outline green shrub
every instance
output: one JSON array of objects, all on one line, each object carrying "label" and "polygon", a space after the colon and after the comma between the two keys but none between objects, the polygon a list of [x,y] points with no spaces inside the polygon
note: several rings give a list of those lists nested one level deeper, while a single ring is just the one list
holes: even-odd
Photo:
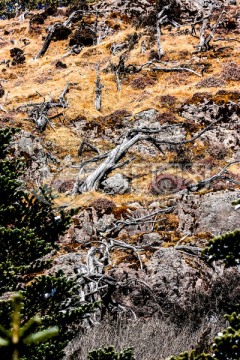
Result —
[{"label": "green shrub", "polygon": [[12,137],[18,130],[16,129],[1,129],[0,132],[0,294],[9,290],[13,290],[18,282],[20,277],[27,273],[35,261],[48,253],[55,248],[59,235],[64,233],[70,222],[70,216],[62,212],[58,213],[54,211],[53,197],[50,191],[47,187],[43,187],[37,192],[30,194],[24,190],[24,183],[18,179],[23,175],[24,165],[20,160],[12,158],[7,153],[7,147]]},{"label": "green shrub", "polygon": [[[37,192],[33,191],[31,194],[24,189],[24,182],[20,178],[24,170],[24,164],[19,160],[12,158],[8,151],[8,145],[12,137],[18,130],[14,129],[0,129],[0,136],[0,293],[3,297],[0,302],[0,324],[6,328],[12,327],[10,322],[12,309],[9,300],[5,300],[6,292],[20,290],[25,299],[25,305],[22,310],[21,326],[25,326],[36,313],[43,319],[41,325],[35,324],[37,331],[42,331],[47,327],[54,325],[59,327],[59,336],[51,342],[40,343],[36,346],[26,345],[22,350],[21,360],[57,360],[62,358],[64,348],[70,339],[72,339],[81,326],[81,321],[85,315],[94,309],[95,304],[81,304],[79,295],[81,286],[77,276],[69,279],[62,272],[52,275],[35,276],[34,272],[43,270],[49,266],[49,261],[40,258],[57,248],[57,242],[60,234],[63,234],[69,225],[71,214],[55,211],[52,194],[47,187],[43,187]],[[0,348],[0,359],[6,358],[6,348]]]},{"label": "green shrub", "polygon": [[210,240],[203,252],[203,254],[207,255],[210,262],[217,260],[223,260],[226,267],[238,265],[240,264],[240,230],[235,230],[235,231],[227,233],[221,236],[218,236]]},{"label": "green shrub", "polygon": [[0,324],[0,353],[3,349],[3,355],[5,360],[18,360],[21,355],[26,347],[31,344],[35,344],[47,341],[54,336],[58,335],[58,327],[52,327],[38,332],[34,332],[35,326],[41,324],[41,319],[36,316],[32,318],[23,326],[21,326],[21,317],[22,301],[22,297],[20,293],[16,293],[11,299],[13,308],[11,328],[8,330]]}]

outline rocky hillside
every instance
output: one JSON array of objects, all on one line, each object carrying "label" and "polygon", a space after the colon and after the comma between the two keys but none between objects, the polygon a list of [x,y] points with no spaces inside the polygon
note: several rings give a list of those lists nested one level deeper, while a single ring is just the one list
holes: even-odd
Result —
[{"label": "rocky hillside", "polygon": [[[54,191],[56,208],[76,209],[72,224],[67,233],[60,240],[60,250],[54,256],[52,272],[62,269],[70,276],[77,272],[86,275],[81,296],[86,301],[102,300],[110,313],[123,312],[129,317],[150,318],[159,313],[177,322],[184,319],[199,319],[206,314],[224,310],[227,302],[234,302],[239,295],[239,272],[237,268],[226,270],[219,264],[208,265],[200,252],[206,242],[214,236],[239,228],[239,208],[231,203],[240,197],[239,150],[240,63],[239,59],[240,9],[234,1],[162,1],[138,0],[134,1],[106,0],[90,4],[80,1],[78,5],[67,8],[50,7],[44,10],[26,12],[11,20],[0,20],[0,126],[21,127],[10,147],[13,155],[25,157],[27,165],[25,180],[29,189],[48,184]],[[194,346],[186,340],[181,350]],[[222,297],[217,306],[215,300],[219,291]],[[146,360],[156,358],[148,354]]]}]

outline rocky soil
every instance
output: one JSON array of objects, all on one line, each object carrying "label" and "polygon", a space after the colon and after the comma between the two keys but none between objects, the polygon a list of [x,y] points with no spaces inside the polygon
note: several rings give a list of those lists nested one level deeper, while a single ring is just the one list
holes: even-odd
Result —
[{"label": "rocky soil", "polygon": [[[56,207],[75,210],[72,224],[59,243],[59,252],[54,255],[51,273],[61,269],[70,276],[77,274],[92,275],[92,281],[83,281],[82,301],[101,300],[110,314],[125,313],[131,318],[149,318],[163,315],[175,321],[199,319],[209,311],[213,313],[224,311],[228,303],[236,301],[240,293],[239,268],[225,270],[221,263],[208,264],[200,251],[211,237],[240,227],[239,209],[231,204],[240,197],[239,163],[240,159],[240,94],[239,90],[240,72],[239,52],[240,12],[234,1],[224,2],[225,11],[215,30],[223,2],[213,2],[215,7],[207,32],[216,31],[209,50],[198,51],[200,25],[196,24],[196,35],[191,33],[191,23],[206,10],[203,1],[174,1],[171,21],[162,26],[163,57],[159,60],[155,27],[156,6],[154,1],[127,2],[107,0],[91,5],[90,10],[99,11],[97,38],[94,13],[75,19],[69,28],[69,33],[53,40],[44,56],[35,59],[46,37],[46,27],[65,22],[70,13],[64,7],[42,21],[36,19],[39,13],[28,14],[24,17],[0,22],[0,127],[15,126],[22,128],[11,145],[12,155],[25,158],[27,167],[24,177],[28,188],[36,188],[46,183],[54,189]],[[124,154],[124,167],[116,167],[91,191],[73,195],[73,190],[77,180],[84,181],[104,161],[88,162],[92,158],[107,153],[119,145],[130,130],[155,130],[167,125],[157,136],[162,145],[158,147],[145,140],[137,142]],[[61,94],[67,83],[72,83],[65,96],[64,105],[47,109],[45,131],[37,129],[30,111],[34,104],[61,101]],[[100,112],[95,107],[97,64],[100,70],[102,102]],[[179,72],[162,72],[147,66],[140,71],[135,70],[150,61],[157,67],[189,69]],[[125,72],[118,72],[121,87],[117,90],[116,73],[121,58],[125,61]],[[207,131],[191,143],[183,142],[208,127]],[[167,138],[171,144],[162,144]],[[80,148],[84,140],[88,145]],[[221,300],[215,304],[220,292]],[[85,165],[79,173],[80,164]],[[79,48],[74,53],[74,45]],[[98,314],[96,321],[103,315]]]}]

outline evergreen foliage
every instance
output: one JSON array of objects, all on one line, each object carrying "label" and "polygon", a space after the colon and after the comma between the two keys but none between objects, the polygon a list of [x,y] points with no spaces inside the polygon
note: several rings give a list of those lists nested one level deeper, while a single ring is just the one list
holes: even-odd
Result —
[{"label": "evergreen foliage", "polygon": [[[47,341],[34,346],[26,343],[21,349],[21,360],[58,360],[62,358],[64,348],[77,332],[85,315],[94,309],[95,304],[81,304],[79,293],[81,286],[77,276],[68,279],[62,272],[52,275],[36,276],[30,272],[42,271],[49,264],[49,260],[42,260],[41,257],[47,254],[53,249],[57,248],[56,243],[60,234],[64,233],[70,222],[71,214],[59,213],[54,210],[53,197],[48,188],[44,187],[38,192],[28,193],[24,188],[24,182],[19,180],[24,170],[24,166],[22,162],[11,157],[8,151],[8,145],[12,137],[18,130],[14,129],[0,129],[0,136],[0,296],[4,295],[0,302],[0,324],[7,329],[11,327],[11,317],[12,309],[11,304],[6,297],[6,292],[20,290],[25,299],[25,305],[22,310],[21,326],[25,327],[36,313],[42,320],[41,324],[34,323],[33,327],[40,332],[52,325],[59,326],[59,336],[51,342]],[[6,359],[6,347],[0,349],[0,359]]]},{"label": "evergreen foliage", "polygon": [[207,255],[209,261],[220,260],[224,261],[226,267],[238,265],[240,264],[240,229],[232,232],[227,233],[221,236],[218,236],[211,240],[209,242],[203,252],[203,254]]},{"label": "evergreen foliage", "polygon": [[6,291],[13,290],[19,280],[19,277],[25,274],[32,265],[32,263],[55,248],[59,235],[65,231],[69,223],[70,217],[62,212],[57,216],[54,214],[53,203],[53,197],[50,192],[46,187],[41,188],[38,194],[30,194],[23,190],[23,184],[19,179],[23,172],[24,168],[23,163],[19,160],[14,159],[7,155],[7,146],[10,141],[12,136],[16,133],[17,129],[4,129],[0,131],[0,294]]},{"label": "evergreen foliage", "polygon": [[[211,355],[207,354],[203,354],[197,355],[195,351],[191,351],[193,352],[185,352],[181,354],[180,355],[175,357],[173,356],[168,359],[170,360],[213,360],[213,357]],[[216,358],[215,360],[217,360]]]},{"label": "evergreen foliage", "polygon": [[[84,305],[80,302],[79,291],[79,286],[76,278],[71,279],[64,276],[60,270],[57,274],[45,276],[40,276],[26,286],[25,290],[21,291],[21,295],[23,295],[25,300],[22,310],[22,323],[24,327],[36,313],[41,319],[41,324],[34,323],[36,330],[41,331],[53,325],[58,326],[59,333],[56,339],[35,345],[24,346],[21,350],[21,360],[60,360],[63,356],[63,350],[70,340],[74,337],[81,327],[81,322],[86,313],[93,311],[97,304],[90,303]],[[11,311],[11,307],[8,300],[0,302],[0,323],[6,328],[10,328]],[[5,355],[5,349],[0,349],[0,359]]]},{"label": "evergreen foliage", "polygon": [[90,360],[135,360],[134,356],[133,355],[133,350],[130,348],[127,349],[122,351],[123,352],[117,352],[114,347],[110,346],[102,349],[93,350],[93,351],[89,353],[88,358]]},{"label": "evergreen foliage", "polygon": [[0,0],[0,18],[4,19],[9,18],[16,16],[16,14],[18,14],[27,10],[41,10],[45,9],[50,6],[53,7],[60,7],[67,6],[73,4],[79,5],[77,4],[80,3],[90,3],[95,1],[93,0],[39,0]]},{"label": "evergreen foliage", "polygon": [[237,200],[232,203],[232,205],[240,205],[240,199]]},{"label": "evergreen foliage", "polygon": [[0,326],[0,348],[3,348],[4,356],[4,360],[18,360],[25,348],[29,345],[47,341],[58,334],[58,327],[53,327],[37,332],[33,333],[35,326],[41,323],[41,319],[38,317],[34,317],[29,320],[22,328],[21,325],[21,317],[22,301],[22,297],[20,293],[16,293],[12,298],[12,308],[13,306],[12,322],[10,330],[8,330],[1,325]]},{"label": "evergreen foliage", "polygon": [[240,359],[240,315],[235,312],[230,315],[225,315],[225,316],[229,322],[229,327],[226,329],[215,338],[212,348],[213,350],[213,359],[224,360],[235,360]]},{"label": "evergreen foliage", "polygon": [[172,357],[168,360],[240,360],[240,315],[235,312],[230,315],[225,315],[225,316],[229,322],[229,327],[222,332],[218,334],[218,336],[214,339],[212,347],[212,355],[208,354],[198,354],[194,351],[190,352],[191,353],[186,352],[176,357]]}]

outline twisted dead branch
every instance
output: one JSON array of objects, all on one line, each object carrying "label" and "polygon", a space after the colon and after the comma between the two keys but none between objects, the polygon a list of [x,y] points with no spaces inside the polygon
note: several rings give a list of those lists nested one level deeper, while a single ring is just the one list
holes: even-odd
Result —
[{"label": "twisted dead branch", "polygon": [[[240,182],[235,180],[230,177],[232,176],[227,175],[227,170],[231,165],[235,164],[240,163],[240,160],[236,160],[229,163],[224,167],[216,174],[206,179],[200,181],[196,184],[191,184],[187,186],[187,191],[189,191],[193,192],[198,191],[204,188],[209,185],[216,180],[224,180],[232,182],[238,185],[240,185]],[[185,192],[184,190],[180,192]]]},{"label": "twisted dead branch", "polygon": [[195,25],[198,23],[202,22],[202,25],[200,31],[200,37],[199,45],[195,47],[197,47],[197,52],[208,51],[210,48],[210,43],[214,36],[216,30],[219,25],[223,15],[225,13],[225,9],[222,9],[222,10],[215,24],[213,25],[209,34],[206,34],[208,27],[210,27],[210,23],[213,13],[214,7],[210,6],[208,13],[200,20],[196,21],[192,26],[192,35],[196,34]]},{"label": "twisted dead branch", "polygon": [[71,55],[76,55],[80,54],[81,50],[82,52],[83,46],[80,46],[75,44],[75,45],[72,46],[69,51],[68,51],[63,55],[62,56],[60,59],[61,60]]},{"label": "twisted dead branch", "polygon": [[171,207],[163,208],[149,214],[135,218],[134,218],[129,215],[126,220],[118,220],[113,225],[109,225],[103,230],[98,232],[98,240],[92,240],[84,246],[92,245],[91,246],[87,254],[85,271],[81,275],[79,281],[82,286],[81,297],[82,301],[97,301],[101,300],[103,304],[107,307],[111,306],[122,312],[130,311],[131,315],[136,316],[133,312],[132,309],[115,302],[112,298],[112,294],[117,287],[126,288],[137,282],[146,289],[156,304],[157,304],[157,299],[151,287],[145,282],[134,277],[130,277],[123,281],[118,281],[112,277],[104,273],[104,268],[111,263],[111,252],[115,249],[119,249],[133,252],[135,254],[139,264],[139,268],[143,270],[143,265],[141,257],[141,253],[146,247],[146,245],[136,245],[128,244],[113,237],[118,235],[119,231],[125,227],[147,222],[155,223],[162,220],[156,220],[157,216],[163,214],[174,212],[175,206]]},{"label": "twisted dead branch", "polygon": [[185,67],[176,67],[170,68],[164,67],[166,68],[156,66],[152,68],[153,71],[166,72],[166,73],[171,72],[189,72],[199,77],[202,77],[202,73],[198,73],[195,71],[189,68]]},{"label": "twisted dead branch", "polygon": [[79,147],[78,152],[78,157],[81,157],[84,151],[90,151],[88,150],[98,153],[100,156],[100,153],[98,149],[89,143],[84,140]]},{"label": "twisted dead branch", "polygon": [[53,115],[55,116],[50,117],[49,112],[49,111],[53,109],[62,108],[64,109],[68,107],[68,103],[66,99],[66,95],[69,91],[70,87],[76,85],[75,83],[67,83],[64,89],[61,94],[57,100],[54,100],[50,95],[50,98],[47,102],[45,98],[44,97],[44,101],[39,103],[31,103],[18,107],[17,110],[28,113],[29,115],[29,119],[35,123],[37,129],[41,130],[39,131],[44,131],[48,123],[52,126],[51,123],[50,119],[59,116],[59,114]]},{"label": "twisted dead branch", "polygon": [[164,6],[162,10],[157,14],[157,22],[156,26],[157,30],[157,44],[159,59],[161,59],[161,58],[164,54],[161,44],[161,27],[163,23],[167,21],[168,18],[166,14],[165,16],[165,12],[170,8],[170,5],[166,6]]},{"label": "twisted dead branch", "polygon": [[123,228],[144,223],[150,223],[152,224],[158,222],[158,221],[152,219],[163,213],[165,214],[173,212],[175,208],[174,206],[166,208],[160,209],[154,212],[144,216],[138,218],[134,218],[129,215],[126,215],[127,219],[125,220],[117,220],[113,225],[107,226],[103,232],[105,237],[110,235],[112,236],[119,233]]},{"label": "twisted dead branch", "polygon": [[[172,128],[168,124],[155,129],[139,128],[129,130],[125,136],[122,139],[121,143],[109,152],[90,160],[87,162],[96,162],[100,160],[105,159],[82,183],[79,177],[74,184],[73,194],[81,193],[89,191],[98,189],[101,182],[115,167],[119,162],[126,154],[131,147],[140,141],[145,141],[149,142],[155,146],[160,150],[163,145],[171,146],[175,147],[178,145],[182,145],[187,144],[193,142],[200,137],[207,131],[213,127],[216,124],[222,120],[222,117],[220,117],[191,138],[187,140],[178,141],[158,139],[158,138],[154,136],[160,133],[164,130]],[[79,175],[81,175],[84,166],[81,166]],[[83,164],[86,165],[86,162]]]}]

